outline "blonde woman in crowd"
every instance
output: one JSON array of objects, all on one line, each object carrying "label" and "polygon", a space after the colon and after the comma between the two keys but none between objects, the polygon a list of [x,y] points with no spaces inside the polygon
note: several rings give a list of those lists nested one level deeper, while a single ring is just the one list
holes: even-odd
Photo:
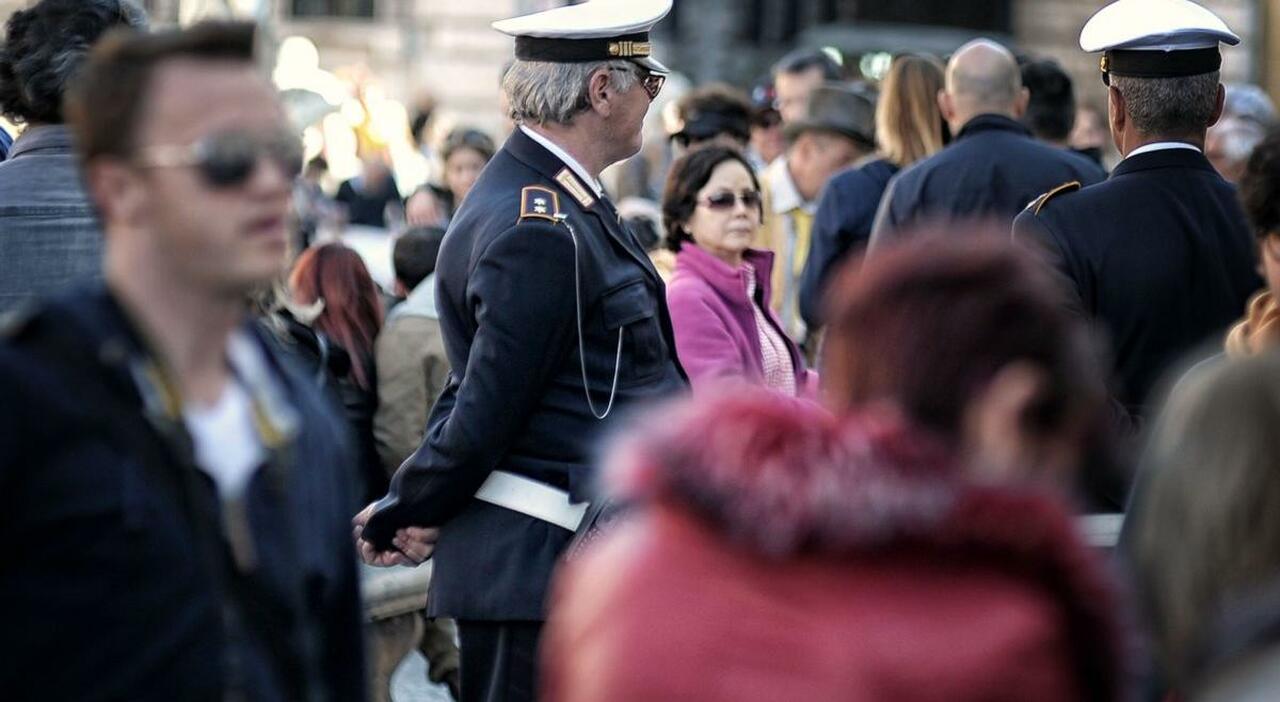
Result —
[{"label": "blonde woman in crowd", "polygon": [[800,309],[807,325],[812,329],[822,325],[821,300],[826,281],[838,262],[866,247],[880,200],[890,179],[899,171],[942,149],[947,138],[946,128],[937,104],[937,96],[944,83],[944,67],[935,57],[921,55],[904,55],[895,60],[883,83],[875,117],[878,152],[876,157],[838,175],[830,181],[820,202],[813,224],[810,253],[802,276],[799,294]]}]

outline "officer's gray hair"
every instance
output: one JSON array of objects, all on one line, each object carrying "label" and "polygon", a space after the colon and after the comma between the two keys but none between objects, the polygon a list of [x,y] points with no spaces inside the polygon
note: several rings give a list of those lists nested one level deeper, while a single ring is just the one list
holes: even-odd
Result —
[{"label": "officer's gray hair", "polygon": [[1124,97],[1128,116],[1137,131],[1147,135],[1180,136],[1205,132],[1215,109],[1220,76],[1218,71],[1188,77],[1158,78],[1140,78],[1112,75],[1111,83]]},{"label": "officer's gray hair", "polygon": [[639,79],[636,64],[622,60],[575,63],[559,63],[516,60],[505,74],[502,85],[510,103],[510,117],[518,123],[542,124],[546,123],[571,124],[576,115],[590,107],[589,82],[592,75],[602,69],[608,69],[610,86],[621,93],[630,90]]}]

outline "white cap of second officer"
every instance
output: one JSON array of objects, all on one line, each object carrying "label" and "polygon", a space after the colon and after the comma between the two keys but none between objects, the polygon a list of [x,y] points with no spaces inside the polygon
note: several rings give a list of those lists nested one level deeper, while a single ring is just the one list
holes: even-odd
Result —
[{"label": "white cap of second officer", "polygon": [[672,0],[590,0],[587,2],[494,22],[492,28],[516,38],[516,59],[566,63],[623,59],[632,61],[658,73],[669,73],[669,69],[653,58],[649,30],[671,11]]},{"label": "white cap of second officer", "polygon": [[1191,76],[1219,70],[1221,66],[1220,43],[1236,46],[1241,40],[1218,16],[1191,0],[1118,0],[1098,11],[1085,25],[1080,36],[1080,47],[1087,52],[1104,52],[1102,67],[1104,81],[1109,82],[1109,75],[1151,78]]}]

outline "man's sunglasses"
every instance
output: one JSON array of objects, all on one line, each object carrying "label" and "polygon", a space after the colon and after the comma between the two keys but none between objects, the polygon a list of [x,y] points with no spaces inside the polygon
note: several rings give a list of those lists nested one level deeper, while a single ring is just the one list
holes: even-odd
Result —
[{"label": "man's sunglasses", "polygon": [[735,193],[727,191],[714,194],[700,200],[700,204],[711,210],[720,211],[732,209],[739,200],[748,209],[758,208],[762,200],[760,192],[755,190],[747,190],[740,193]]},{"label": "man's sunglasses", "polygon": [[[661,91],[665,83],[667,76],[661,73],[657,73],[638,65],[633,65],[637,72],[637,76],[649,97],[650,101],[654,101]],[[621,71],[627,71],[627,68],[619,67],[613,67],[612,70]]]},{"label": "man's sunglasses", "polygon": [[300,173],[303,160],[303,151],[300,139],[292,133],[285,131],[263,134],[258,134],[242,131],[229,131],[211,135],[189,145],[162,145],[141,148],[133,161],[140,166],[154,168],[195,167],[209,187],[221,189],[237,187],[248,181],[264,156],[275,164],[290,181]]}]

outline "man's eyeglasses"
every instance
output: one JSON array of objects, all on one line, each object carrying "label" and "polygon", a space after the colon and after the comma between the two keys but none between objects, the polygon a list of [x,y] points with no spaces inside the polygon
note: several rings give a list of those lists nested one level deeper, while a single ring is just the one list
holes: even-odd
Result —
[{"label": "man's eyeglasses", "polygon": [[[651,101],[655,100],[661,91],[665,83],[667,76],[661,73],[657,73],[638,65],[635,65],[636,74]],[[612,67],[612,70],[628,72],[629,68],[617,67]]]},{"label": "man's eyeglasses", "polygon": [[738,201],[749,209],[759,208],[762,200],[760,192],[755,190],[747,190],[740,193],[726,191],[714,194],[701,199],[699,203],[711,210],[720,211],[732,209]]},{"label": "man's eyeglasses", "polygon": [[209,187],[220,189],[233,188],[244,184],[252,175],[263,156],[271,160],[290,181],[300,173],[303,160],[303,151],[300,139],[295,134],[283,131],[259,135],[243,131],[230,131],[214,134],[189,145],[163,145],[143,147],[133,161],[141,166],[155,168],[195,167]]}]

